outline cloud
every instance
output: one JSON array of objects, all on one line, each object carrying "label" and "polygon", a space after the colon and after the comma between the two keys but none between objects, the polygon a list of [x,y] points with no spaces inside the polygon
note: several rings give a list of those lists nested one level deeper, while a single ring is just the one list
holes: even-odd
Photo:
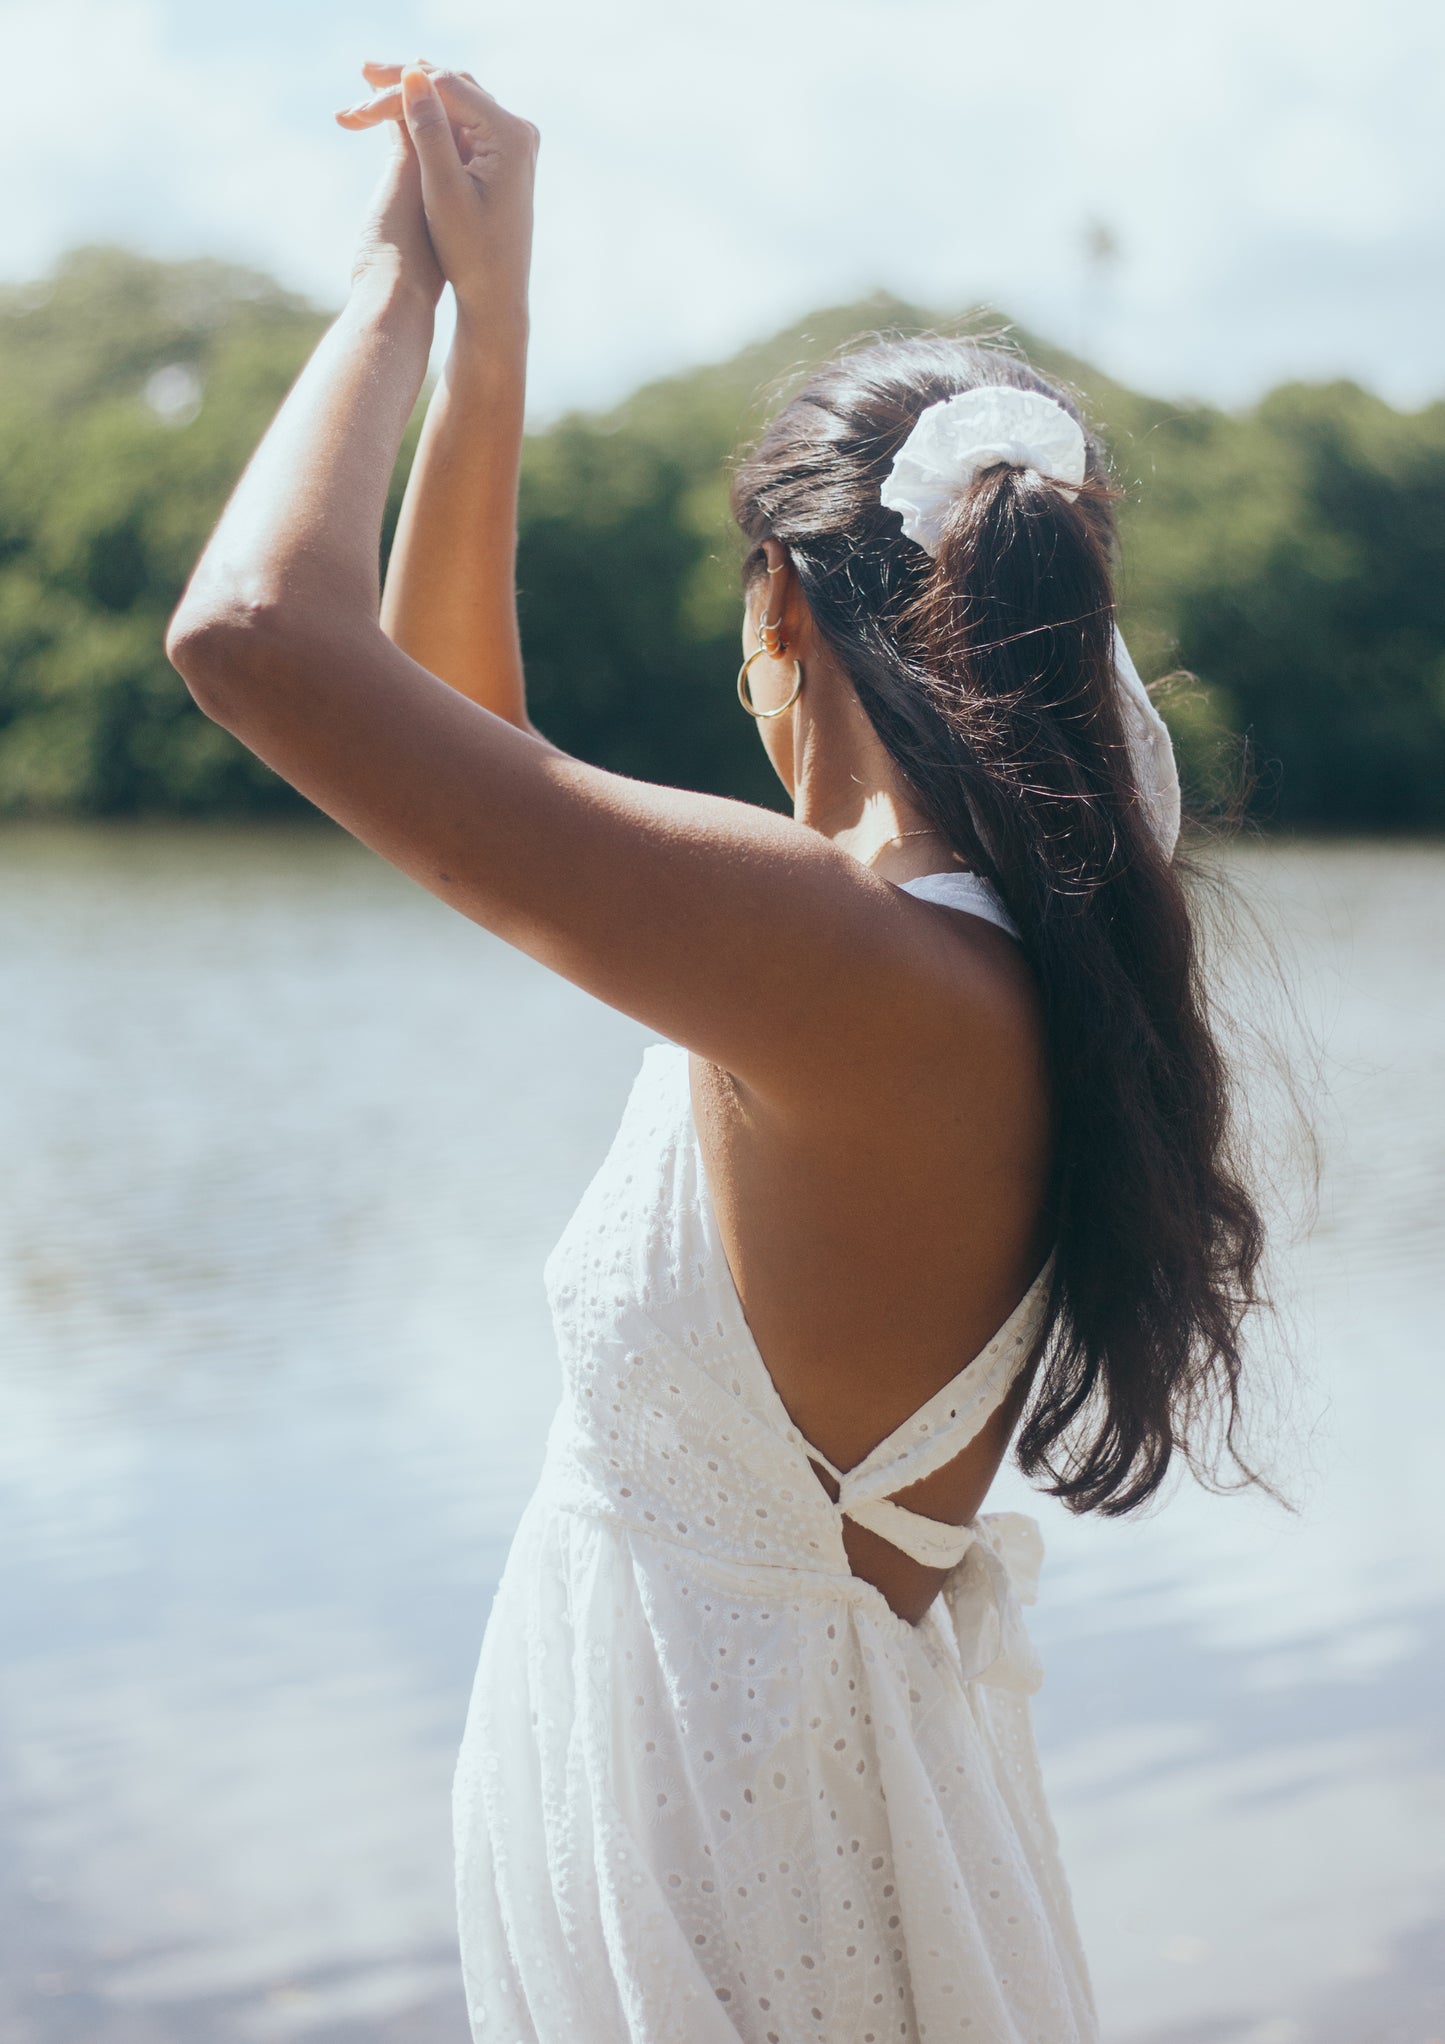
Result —
[{"label": "cloud", "polygon": [[[1434,141],[1445,61],[1445,16],[1422,5],[1317,0],[1306,36],[1285,0],[1216,0],[1204,9],[1160,9],[1154,0],[1036,0],[1027,12],[964,0],[779,0],[762,18],[705,0],[539,0],[484,18],[471,0],[415,0],[406,31],[429,55],[455,55],[542,127],[532,386],[537,411],[612,399],[644,376],[719,354],[816,305],[884,285],[946,308],[990,300],[1067,343],[1083,338],[1116,371],[1159,390],[1239,400],[1286,376],[1352,373],[1411,403],[1441,389],[1436,333],[1444,313],[1445,176]],[[64,50],[58,87],[88,109],[79,130],[26,89],[0,138],[0,173],[28,194],[0,237],[0,270],[31,274],[70,241],[108,236],[166,252],[216,252],[260,263],[325,299],[344,288],[351,233],[376,165],[375,147],[332,129],[328,119],[387,17],[329,0],[286,13],[272,0],[229,18],[177,0],[60,0],[46,11],[0,6],[15,78]],[[1084,275],[1083,226],[1097,216],[1116,230],[1123,257],[1092,295]]]}]

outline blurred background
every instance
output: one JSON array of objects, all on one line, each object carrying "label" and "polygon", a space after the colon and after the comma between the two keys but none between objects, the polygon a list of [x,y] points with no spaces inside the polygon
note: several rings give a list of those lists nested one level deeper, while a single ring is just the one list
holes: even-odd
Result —
[{"label": "blurred background", "polygon": [[539,1268],[615,1124],[644,1034],[467,926],[340,837],[194,710],[159,649],[164,621],[227,489],[339,298],[380,145],[333,128],[365,56],[454,58],[544,130],[519,582],[535,719],[559,743],[622,771],[776,801],[733,687],[740,613],[725,461],[793,374],[856,334],[999,327],[1085,394],[1124,485],[1124,628],[1170,719],[1196,802],[1247,785],[1244,828],[1202,841],[1238,906],[1216,966],[1243,1035],[1283,1049],[1321,1150],[1318,1197],[1276,1068],[1249,1049],[1248,1096],[1271,1162],[1281,1318],[1258,1344],[1260,1430],[1295,1509],[1183,1490],[1138,1523],[1080,1525],[1008,1477],[999,1501],[1039,1512],[1051,1553],[1033,1629],[1047,1665],[1039,1734],[1111,2044],[1440,2044],[1445,2037],[1445,1373],[1437,1294],[1445,1264],[1445,281],[1445,16],[1420,4],[1036,4],[1026,13],[959,0],[788,0],[751,12],[680,0],[533,0],[524,8],[258,0],[232,15],[185,0],[56,0],[0,7],[11,89],[0,147],[0,923],[0,2034],[8,2044],[459,2043],[446,1791],[481,1625],[558,1389]]}]

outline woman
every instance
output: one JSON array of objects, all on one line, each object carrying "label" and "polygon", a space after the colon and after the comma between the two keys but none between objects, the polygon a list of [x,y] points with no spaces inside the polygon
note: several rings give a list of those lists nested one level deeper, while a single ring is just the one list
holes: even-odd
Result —
[{"label": "woman", "polygon": [[[1007,1446],[1074,1509],[1122,1512],[1144,1500],[1212,1418],[1233,1423],[1241,1320],[1253,1294],[1259,1222],[1228,1161],[1225,1078],[1206,1022],[1173,844],[1179,813],[1169,742],[1114,635],[1107,474],[1070,401],[1012,356],[952,342],[895,343],[843,358],[787,404],[736,476],[735,508],[747,542],[741,697],[793,802],[794,817],[618,778],[558,752],[528,722],[512,589],[535,134],[461,73],[370,66],[373,96],[343,123],[396,122],[397,146],[364,237],[351,300],[291,393],[220,521],[173,623],[169,651],[201,705],[345,827],[465,914],[657,1031],[612,1150],[547,1266],[567,1390],[489,1622],[456,1788],[462,1950],[476,2038],[554,2044],[881,2044],[885,2038],[1065,2044],[1097,2035],[1090,1992],[1033,1750],[1026,1699],[1039,1677],[1018,1617],[1040,1559],[1031,1520],[979,1512]],[[385,487],[423,375],[443,281],[455,290],[458,333],[411,478],[383,601],[376,573]]]}]

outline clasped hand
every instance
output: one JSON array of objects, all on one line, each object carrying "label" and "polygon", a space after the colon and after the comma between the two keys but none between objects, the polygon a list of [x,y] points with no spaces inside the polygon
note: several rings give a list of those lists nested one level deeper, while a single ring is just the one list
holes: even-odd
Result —
[{"label": "clasped hand", "polygon": [[371,201],[352,274],[357,283],[377,275],[415,292],[433,306],[446,282],[454,289],[460,326],[508,335],[525,330],[534,176],[539,134],[534,125],[508,112],[468,74],[419,62],[404,65],[369,63],[361,67],[372,93],[335,117],[340,125],[354,131],[390,122],[394,137],[394,150]]}]

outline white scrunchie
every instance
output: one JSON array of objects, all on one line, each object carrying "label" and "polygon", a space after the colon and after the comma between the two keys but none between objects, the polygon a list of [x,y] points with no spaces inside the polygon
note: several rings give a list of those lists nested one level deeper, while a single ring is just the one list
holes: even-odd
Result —
[{"label": "white scrunchie", "polygon": [[[1032,470],[1073,499],[1087,472],[1087,443],[1081,426],[1063,406],[1042,394],[1008,385],[985,385],[958,394],[925,408],[896,456],[879,493],[884,506],[899,513],[905,535],[936,559],[950,507],[980,472],[1000,465]],[[1115,664],[1131,767],[1151,826],[1167,856],[1172,855],[1180,829],[1180,788],[1175,757],[1167,726],[1147,693],[1121,636],[1115,631]]]},{"label": "white scrunchie", "polygon": [[1087,443],[1080,425],[1060,404],[1042,394],[1008,385],[983,385],[926,407],[895,457],[880,494],[885,507],[899,512],[905,534],[936,558],[950,507],[975,476],[991,467],[1006,466],[1035,471],[1073,499],[1087,472]]}]

